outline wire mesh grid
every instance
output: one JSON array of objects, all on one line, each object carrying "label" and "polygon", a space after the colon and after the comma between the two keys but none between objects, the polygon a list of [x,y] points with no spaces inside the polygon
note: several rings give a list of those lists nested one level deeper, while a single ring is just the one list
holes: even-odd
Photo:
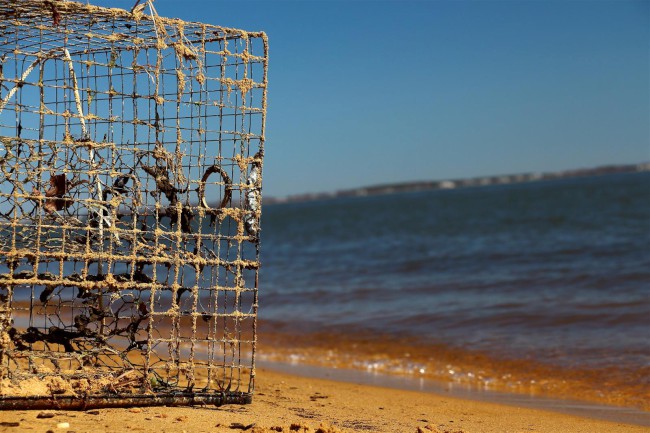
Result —
[{"label": "wire mesh grid", "polygon": [[0,0],[0,408],[115,406],[137,404],[243,403],[250,401],[254,384],[262,168],[266,103],[268,42],[264,34],[158,17],[151,1],[129,12],[66,1]]}]

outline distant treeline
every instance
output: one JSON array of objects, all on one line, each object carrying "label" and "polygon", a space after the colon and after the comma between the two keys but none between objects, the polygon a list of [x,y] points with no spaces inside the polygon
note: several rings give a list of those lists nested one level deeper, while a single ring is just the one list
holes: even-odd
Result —
[{"label": "distant treeline", "polygon": [[264,199],[265,204],[297,202],[346,197],[352,197],[422,191],[441,189],[448,189],[517,183],[546,180],[620,173],[630,173],[644,171],[650,171],[650,161],[649,163],[618,165],[610,165],[593,168],[578,169],[544,173],[529,173],[479,177],[449,180],[423,181],[376,185],[372,186],[341,190],[333,192],[297,194],[282,198],[269,197]]}]

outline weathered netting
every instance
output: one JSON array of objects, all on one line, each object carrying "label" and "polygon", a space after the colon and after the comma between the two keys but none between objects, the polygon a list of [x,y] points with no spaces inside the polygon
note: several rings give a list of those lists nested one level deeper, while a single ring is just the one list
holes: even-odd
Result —
[{"label": "weathered netting", "polygon": [[0,408],[70,407],[243,402],[250,401],[254,384],[262,167],[266,104],[268,43],[264,34],[158,17],[150,0],[128,11],[57,0],[0,0]]}]

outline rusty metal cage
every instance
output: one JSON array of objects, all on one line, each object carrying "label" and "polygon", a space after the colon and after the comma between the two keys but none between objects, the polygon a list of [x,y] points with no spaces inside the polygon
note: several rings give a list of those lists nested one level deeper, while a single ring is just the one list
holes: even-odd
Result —
[{"label": "rusty metal cage", "polygon": [[139,405],[249,403],[254,388],[262,169],[266,104],[268,43],[265,34],[159,17],[150,0],[128,11],[59,0],[0,0],[0,408],[80,408]]}]

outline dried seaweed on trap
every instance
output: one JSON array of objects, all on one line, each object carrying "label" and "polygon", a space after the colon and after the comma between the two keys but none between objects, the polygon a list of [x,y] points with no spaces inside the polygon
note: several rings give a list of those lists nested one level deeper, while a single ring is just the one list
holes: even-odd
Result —
[{"label": "dried seaweed on trap", "polygon": [[0,408],[123,406],[137,404],[176,404],[249,402],[254,388],[262,176],[266,106],[268,44],[265,34],[159,17],[150,0],[129,11],[58,0],[0,0]]}]

